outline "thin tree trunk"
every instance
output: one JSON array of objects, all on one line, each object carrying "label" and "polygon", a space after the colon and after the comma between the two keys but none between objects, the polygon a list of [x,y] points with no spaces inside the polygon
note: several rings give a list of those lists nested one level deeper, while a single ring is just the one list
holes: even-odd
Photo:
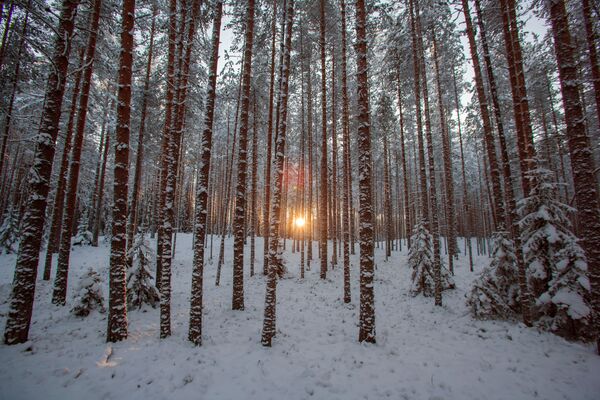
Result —
[{"label": "thin tree trunk", "polygon": [[268,118],[266,139],[267,141],[267,157],[265,163],[265,177],[264,184],[265,188],[263,218],[263,236],[264,240],[263,257],[263,275],[267,274],[268,267],[269,231],[269,218],[271,190],[271,182],[272,146],[273,140],[272,136],[273,128],[274,89],[275,77],[275,53],[277,6],[277,0],[273,0],[273,13],[271,29],[271,50],[270,73]]},{"label": "thin tree trunk", "polygon": [[76,128],[70,162],[69,175],[64,206],[61,236],[57,268],[52,299],[53,304],[60,305],[66,305],[66,300],[71,244],[71,239],[76,208],[81,156],[84,138],[92,76],[102,0],[94,0],[92,14],[90,18],[90,35],[88,39],[79,105]]},{"label": "thin tree trunk", "polygon": [[65,135],[65,139],[58,178],[56,193],[55,194],[48,246],[46,252],[43,279],[50,280],[51,274],[53,254],[57,253],[58,248],[60,241],[60,233],[62,230],[62,219],[64,207],[63,207],[68,171],[69,156],[71,152],[71,145],[74,123],[77,107],[77,100],[79,96],[80,86],[84,60],[84,49],[80,49],[79,62],[74,79],[75,82],[71,98],[71,105]]},{"label": "thin tree trunk", "polygon": [[[144,140],[148,102],[150,78],[152,70],[153,52],[156,23],[156,19],[158,12],[157,4],[153,2],[153,11],[148,50],[148,56],[146,66],[140,116],[140,124],[138,133],[137,150],[135,165],[135,169],[129,214],[128,231],[127,243],[128,253],[132,246],[137,224],[138,204],[140,196],[140,188],[142,176],[142,165],[144,157]],[[132,263],[133,253],[128,256],[128,266]]]},{"label": "thin tree trunk", "polygon": [[328,223],[327,219],[328,213],[328,185],[327,178],[328,172],[327,149],[327,92],[326,76],[325,31],[325,0],[320,0],[320,39],[319,44],[320,48],[321,68],[321,92],[322,134],[320,180],[320,216],[319,220],[320,234],[319,246],[320,248],[320,279],[326,279],[327,273],[327,255]]}]

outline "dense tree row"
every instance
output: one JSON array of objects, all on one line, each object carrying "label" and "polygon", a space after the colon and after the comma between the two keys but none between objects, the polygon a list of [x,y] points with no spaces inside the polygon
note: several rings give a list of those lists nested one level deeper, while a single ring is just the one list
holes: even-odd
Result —
[{"label": "dense tree row", "polygon": [[[597,160],[600,155],[600,75],[597,54],[598,4],[589,0],[546,0],[526,7],[515,0],[407,1],[402,2],[325,0],[210,0],[63,0],[55,2],[15,0],[1,2],[0,99],[2,103],[0,157],[0,247],[18,255],[4,339],[10,345],[28,340],[40,257],[44,280],[52,279],[54,254],[58,253],[52,302],[63,307],[68,300],[71,246],[78,244],[98,246],[101,239],[110,244],[108,342],[127,338],[127,309],[147,302],[160,308],[160,338],[171,336],[171,276],[179,232],[194,233],[188,340],[201,345],[205,261],[217,258],[216,286],[225,263],[226,237],[233,236],[232,310],[244,310],[244,278],[255,274],[256,236],[264,238],[262,275],[267,279],[262,344],[269,347],[276,332],[276,280],[289,273],[304,277],[319,259],[319,278],[326,279],[330,270],[343,264],[344,302],[350,302],[353,285],[359,287],[359,341],[375,342],[374,277],[376,248],[383,248],[386,258],[407,246],[413,294],[433,297],[435,305],[443,305],[443,291],[452,288],[456,259],[467,256],[472,272],[474,253],[490,255],[491,261],[477,278],[467,302],[476,318],[516,318],[572,339],[599,340],[600,296],[600,215]],[[84,315],[85,304],[103,309],[98,276],[93,270],[79,286],[77,314]],[[359,252],[360,282],[350,281],[350,255]],[[547,32],[528,33],[527,17],[547,24]],[[301,253],[300,265],[285,265],[284,249]],[[156,256],[148,246],[146,235],[156,239]],[[221,49],[224,24],[229,48]]]}]

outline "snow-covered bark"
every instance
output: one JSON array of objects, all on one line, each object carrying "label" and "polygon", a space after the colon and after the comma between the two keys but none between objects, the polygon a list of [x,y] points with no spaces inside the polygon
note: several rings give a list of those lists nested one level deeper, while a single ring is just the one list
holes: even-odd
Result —
[{"label": "snow-covered bark", "polygon": [[321,129],[322,133],[321,140],[320,190],[319,211],[319,225],[320,229],[319,242],[320,270],[320,278],[325,279],[327,275],[327,257],[328,249],[327,245],[328,233],[328,177],[327,124],[327,99],[326,66],[325,33],[326,28],[325,15],[325,0],[320,0],[320,36],[319,41],[321,68],[321,111],[322,123]]},{"label": "snow-covered bark", "polygon": [[43,108],[40,128],[36,138],[36,148],[34,153],[33,164],[29,172],[29,192],[25,214],[22,221],[22,235],[20,243],[4,337],[5,343],[12,344],[25,342],[28,336],[32,312],[41,242],[45,219],[49,182],[55,150],[65,86],[70,48],[70,42],[73,31],[75,16],[79,0],[64,0],[61,5],[61,9],[55,42],[52,62],[54,67],[49,74],[46,90],[46,100]]},{"label": "snow-covered bark", "polygon": [[130,118],[131,108],[131,89],[134,39],[133,41],[134,24],[135,0],[124,0],[122,6],[121,49],[119,66],[117,116],[115,150],[112,235],[111,241],[110,268],[109,315],[108,317],[107,342],[116,342],[127,338],[126,269],[127,271],[126,254],[127,198],[128,194]]},{"label": "snow-covered bark", "polygon": [[219,0],[215,4],[215,15],[213,23],[212,40],[212,48],[208,84],[204,129],[202,134],[201,165],[199,170],[196,194],[196,200],[194,231],[194,252],[190,309],[190,317],[188,339],[196,345],[200,345],[202,341],[203,280],[204,268],[204,243],[207,230],[208,198],[208,187],[210,175],[210,165],[212,146],[212,139],[215,104],[217,70],[223,2]]},{"label": "snow-covered bark", "polygon": [[359,184],[359,229],[360,251],[360,294],[359,341],[375,343],[376,339],[375,328],[375,304],[373,283],[374,279],[373,217],[372,196],[372,160],[369,99],[369,91],[366,30],[366,12],[364,0],[356,0],[356,30],[357,82],[358,116]]},{"label": "snow-covered bark", "polygon": [[273,161],[274,173],[274,181],[270,220],[269,259],[267,275],[267,282],[265,296],[265,307],[261,343],[269,348],[276,331],[276,291],[278,272],[284,267],[280,252],[280,242],[279,235],[281,223],[282,207],[282,193],[284,173],[284,165],[288,115],[288,94],[290,70],[290,58],[292,38],[292,30],[294,14],[294,0],[287,0],[287,7],[285,11],[286,31],[282,50],[283,58],[281,84],[278,96],[278,102],[280,106],[280,122],[275,144],[275,156]]},{"label": "snow-covered bark", "polygon": [[[565,4],[563,0],[548,0],[553,34],[555,51],[558,65],[565,119],[567,127],[566,131],[571,161],[578,220],[582,237],[582,243],[588,263],[588,272],[591,289],[591,302],[596,322],[600,316],[600,209],[597,181],[594,174],[596,167],[593,157],[590,139],[586,131],[586,124],[580,96],[581,90],[581,85],[577,75],[577,64],[574,52],[575,46],[570,34]],[[597,350],[600,355],[600,333],[596,327]]]},{"label": "snow-covered bark", "polygon": [[266,138],[267,144],[267,153],[265,161],[264,198],[263,223],[263,239],[264,243],[263,254],[263,275],[267,275],[268,265],[268,260],[269,244],[268,244],[270,220],[269,215],[270,210],[271,192],[272,149],[273,141],[272,135],[273,129],[274,86],[275,82],[275,52],[277,9],[277,0],[273,0],[273,14],[271,24],[271,48],[270,69],[269,92],[269,102],[268,113],[267,134]]},{"label": "snow-covered bark", "polygon": [[[347,80],[347,53],[346,10],[345,0],[341,0],[340,4],[341,8],[342,53],[341,67],[342,69],[342,118],[343,140],[343,158],[344,162],[343,187],[342,233],[343,237],[344,278],[344,302],[348,304],[351,300],[350,267],[350,259],[349,255],[350,247],[350,221],[351,217],[350,212],[350,171],[348,163],[350,151],[349,118],[349,112]],[[309,209],[311,205],[309,199]]]},{"label": "snow-covered bark", "polygon": [[[243,271],[246,211],[247,167],[247,150],[249,119],[250,93],[252,66],[254,22],[254,0],[249,0],[247,6],[245,34],[244,59],[242,69],[241,108],[238,150],[237,181],[234,220],[233,279],[232,310],[244,310],[244,283]],[[281,124],[286,123],[281,120]]]}]

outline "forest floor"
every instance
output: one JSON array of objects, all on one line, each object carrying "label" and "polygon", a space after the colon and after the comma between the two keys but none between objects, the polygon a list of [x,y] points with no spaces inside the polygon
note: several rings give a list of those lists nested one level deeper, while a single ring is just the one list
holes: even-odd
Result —
[{"label": "forest floor", "polygon": [[[220,287],[214,285],[218,244],[215,239],[214,262],[209,262],[205,269],[204,293],[203,346],[194,348],[187,339],[192,257],[190,235],[180,234],[178,238],[173,277],[172,320],[173,335],[165,340],[159,340],[159,309],[129,310],[129,339],[115,344],[106,344],[105,337],[107,315],[95,312],[83,320],[70,314],[73,289],[83,271],[92,266],[108,280],[108,246],[75,248],[72,253],[69,295],[66,308],[50,304],[52,282],[38,281],[29,343],[12,346],[0,345],[0,399],[261,399],[461,399],[600,399],[600,360],[591,345],[568,342],[559,337],[511,322],[476,321],[471,318],[465,305],[465,297],[476,274],[469,272],[466,257],[461,257],[456,268],[456,290],[444,292],[444,307],[434,307],[432,298],[413,297],[409,294],[410,272],[406,263],[406,251],[396,252],[385,262],[383,249],[376,249],[377,270],[375,280],[377,345],[358,344],[358,256],[352,256],[352,303],[344,304],[342,299],[343,275],[341,266],[329,272],[327,280],[319,279],[318,259],[302,281],[299,277],[299,253],[286,252],[288,275],[278,283],[277,334],[272,348],[261,347],[260,340],[264,306],[265,282],[261,273],[250,278],[248,267],[245,272],[245,311],[231,311],[231,239],[226,242],[226,254]],[[1,255],[0,260],[0,328],[4,329],[15,260],[15,255]],[[258,237],[256,271],[262,272],[262,240]],[[476,257],[476,272],[489,261],[486,256]],[[108,296],[108,285],[105,281],[104,296]]]}]

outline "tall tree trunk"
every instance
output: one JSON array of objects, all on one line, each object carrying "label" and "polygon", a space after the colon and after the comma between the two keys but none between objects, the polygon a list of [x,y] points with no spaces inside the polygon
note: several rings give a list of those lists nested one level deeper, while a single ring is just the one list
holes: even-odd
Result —
[{"label": "tall tree trunk", "polygon": [[62,219],[64,207],[63,207],[68,170],[69,156],[71,152],[71,145],[74,123],[77,107],[77,100],[79,96],[81,79],[84,60],[84,49],[80,49],[79,62],[74,79],[74,86],[71,98],[71,105],[65,135],[65,139],[59,172],[56,192],[55,194],[50,231],[46,253],[43,277],[44,280],[50,280],[51,274],[53,254],[57,252],[60,241],[60,233],[62,230]]},{"label": "tall tree trunk", "polygon": [[[557,60],[568,140],[575,191],[575,198],[582,237],[582,242],[588,262],[588,273],[591,286],[591,301],[594,317],[597,322],[600,317],[600,207],[596,182],[594,174],[595,166],[592,154],[590,140],[586,133],[584,113],[580,97],[580,82],[577,77],[575,47],[569,30],[568,19],[564,0],[547,0],[547,4],[550,10],[550,18],[554,40],[554,46]],[[597,350],[600,355],[600,336],[596,336]]]},{"label": "tall tree trunk", "polygon": [[212,50],[210,63],[205,118],[205,125],[202,136],[201,160],[202,164],[199,171],[196,192],[196,202],[194,232],[194,251],[191,298],[190,303],[190,317],[188,339],[196,345],[201,345],[202,339],[203,280],[205,241],[207,224],[208,192],[212,146],[212,139],[216,90],[216,83],[223,2],[219,0],[215,3],[215,15],[213,23],[212,40]]},{"label": "tall tree trunk", "polygon": [[530,188],[529,181],[527,177],[528,171],[534,168],[533,159],[535,155],[532,131],[527,94],[522,56],[522,51],[518,33],[515,5],[515,0],[500,0],[500,4],[503,21],[503,32],[506,54],[508,63],[516,131],[521,172],[521,181],[524,196],[528,196]]},{"label": "tall tree trunk", "polygon": [[106,175],[106,167],[109,149],[110,149],[110,132],[107,132],[104,142],[104,147],[101,164],[100,171],[99,170],[100,175],[95,202],[95,210],[96,216],[94,220],[92,244],[96,244],[97,247],[103,211],[104,194],[104,190]]},{"label": "tall tree trunk", "polygon": [[409,202],[409,189],[408,172],[406,159],[405,138],[404,128],[403,99],[401,88],[399,65],[398,64],[397,79],[397,87],[398,105],[400,129],[401,159],[403,179],[404,197],[404,204],[403,211],[406,230],[406,235],[409,248],[411,246],[410,235],[410,229],[412,229],[413,222],[410,215]]},{"label": "tall tree trunk", "polygon": [[[167,155],[170,150],[170,146],[172,133],[173,116],[175,109],[174,105],[175,87],[176,83],[175,76],[175,64],[177,32],[177,0],[169,0],[169,19],[168,42],[167,69],[167,73],[165,93],[165,119],[161,144],[159,196],[158,211],[157,248],[156,271],[156,285],[162,296],[162,282],[163,262],[165,258],[170,258],[170,253],[167,257],[163,249],[166,241],[171,241],[171,237],[165,237],[164,230],[165,219],[164,210],[166,202],[166,190],[168,166],[169,162]],[[170,304],[164,304],[163,309],[170,307]],[[161,297],[166,300],[166,294]]]},{"label": "tall tree trunk", "polygon": [[458,253],[456,238],[454,184],[451,157],[451,145],[450,134],[446,119],[441,83],[439,65],[439,51],[435,32],[435,28],[432,28],[432,34],[434,54],[434,62],[437,87],[438,106],[439,112],[443,146],[443,158],[445,182],[446,205],[446,217],[448,229],[447,239],[448,241],[448,254],[449,270],[453,275],[454,271],[453,264],[454,258]]},{"label": "tall tree trunk", "polygon": [[[4,130],[0,147],[0,180],[4,175],[4,168],[6,155],[6,151],[11,125],[12,116],[15,98],[20,78],[21,57],[22,55],[27,35],[29,16],[29,8],[27,8],[21,30],[20,38],[16,58],[16,63],[12,79],[10,100],[9,100],[4,125]],[[5,44],[3,42],[2,51],[4,51]],[[5,34],[6,34],[8,30],[6,27]],[[1,200],[4,196],[0,196]],[[31,1],[28,4],[29,7]],[[1,69],[1,63],[0,65],[0,71]],[[4,211],[1,208],[0,211]]]},{"label": "tall tree trunk", "polygon": [[375,343],[375,308],[373,284],[374,280],[373,247],[373,219],[372,196],[372,167],[369,96],[366,26],[366,13],[364,0],[356,0],[356,29],[357,41],[356,45],[357,63],[358,130],[358,148],[360,153],[359,162],[359,178],[360,200],[359,211],[360,227],[359,231],[360,245],[360,306],[359,341]]},{"label": "tall tree trunk", "polygon": [[276,290],[278,270],[282,267],[282,260],[279,251],[279,234],[281,222],[281,208],[285,150],[287,128],[288,102],[288,93],[290,69],[290,60],[294,4],[293,0],[286,0],[287,6],[285,13],[286,24],[285,43],[283,51],[283,56],[281,87],[278,96],[280,100],[280,122],[275,144],[275,156],[274,160],[275,176],[271,209],[271,220],[269,248],[269,259],[267,281],[265,297],[265,308],[261,342],[263,346],[270,347],[276,331]]},{"label": "tall tree trunk", "polygon": [[328,222],[327,218],[328,214],[328,185],[327,178],[328,174],[327,145],[327,95],[326,72],[325,33],[326,26],[325,17],[325,0],[320,0],[320,40],[319,40],[321,64],[321,100],[322,134],[320,178],[320,216],[319,220],[320,234],[320,239],[319,243],[320,251],[320,279],[326,279],[327,273],[327,256]]},{"label": "tall tree trunk", "polygon": [[[156,24],[156,19],[158,12],[157,4],[153,2],[153,11],[148,50],[148,56],[146,66],[140,116],[140,124],[138,133],[137,150],[133,186],[131,194],[131,203],[129,209],[129,216],[127,242],[128,253],[132,246],[137,224],[138,210],[138,203],[140,196],[140,188],[142,176],[142,165],[144,157],[144,140],[148,102],[150,78],[152,70],[153,52],[154,40]],[[128,265],[131,265],[133,253],[128,256]]]},{"label": "tall tree trunk", "polygon": [[465,168],[465,161],[463,145],[461,122],[460,112],[461,104],[458,97],[458,90],[456,82],[456,72],[453,67],[453,81],[454,97],[457,113],[457,127],[459,139],[461,165],[461,169],[463,192],[463,207],[466,220],[464,232],[467,250],[468,250],[470,271],[473,272],[474,268],[471,242],[472,230],[472,224],[471,213],[469,209],[469,199]]},{"label": "tall tree trunk", "polygon": [[415,19],[415,8],[413,0],[409,0],[412,47],[413,60],[414,82],[416,125],[418,145],[419,188],[420,194],[419,198],[420,204],[420,212],[422,220],[429,221],[429,201],[427,193],[427,179],[425,161],[425,155],[423,133],[423,126],[421,110],[421,94],[420,57],[417,30]]},{"label": "tall tree trunk", "polygon": [[597,37],[594,28],[594,22],[597,29],[598,25],[598,20],[593,20],[590,2],[590,0],[582,0],[582,8],[586,33],[586,37],[588,48],[588,54],[591,72],[591,77],[594,89],[595,95],[596,110],[598,117],[599,125],[600,123],[600,66],[598,61],[597,48],[596,49]]},{"label": "tall tree trunk", "polygon": [[92,14],[90,20],[91,26],[87,46],[82,85],[77,116],[77,122],[70,162],[69,176],[64,206],[61,236],[57,268],[52,299],[53,304],[60,305],[66,305],[69,264],[73,223],[76,208],[81,156],[86,123],[90,89],[92,76],[102,0],[94,0]]},{"label": "tall tree trunk", "polygon": [[[253,47],[254,17],[254,0],[248,0],[245,33],[244,61],[242,68],[243,74],[242,78],[241,109],[238,155],[236,199],[234,225],[233,274],[232,310],[244,310],[244,282],[243,270],[245,230],[247,170],[247,140],[249,120],[249,100],[251,82]],[[282,121],[279,123],[286,123]]]},{"label": "tall tree trunk", "polygon": [[490,172],[492,183],[492,207],[494,219],[494,230],[496,230],[500,222],[505,220],[505,214],[503,198],[500,182],[500,177],[491,122],[489,114],[488,103],[483,84],[483,80],[479,58],[475,38],[475,33],[471,18],[468,4],[468,0],[462,0],[463,10],[465,18],[469,43],[471,57],[474,71],[477,94],[484,131],[484,140],[486,149],[486,153],[490,164]]},{"label": "tall tree trunk", "polygon": [[54,47],[53,64],[46,88],[46,96],[40,129],[36,138],[36,148],[34,154],[34,162],[29,173],[29,193],[27,201],[27,211],[22,221],[22,232],[17,259],[4,338],[6,345],[27,342],[32,313],[41,241],[44,226],[50,177],[58,132],[61,109],[64,94],[70,46],[78,0],[63,0]]},{"label": "tall tree trunk", "polygon": [[347,56],[346,9],[345,0],[340,0],[341,12],[342,48],[342,118],[343,140],[343,163],[344,167],[343,190],[343,201],[342,224],[343,238],[344,242],[343,247],[344,269],[344,303],[351,303],[350,265],[349,251],[350,243],[350,186],[350,172],[348,162],[350,150],[349,121],[349,112],[347,80]]},{"label": "tall tree trunk", "polygon": [[131,89],[134,42],[133,38],[134,26],[135,0],[123,0],[122,14],[121,46],[117,100],[117,116],[115,150],[113,210],[113,217],[110,262],[109,309],[107,337],[107,342],[116,342],[127,338],[127,329],[126,272],[127,268],[126,259],[126,241],[127,205],[129,170],[129,146],[131,102]]},{"label": "tall tree trunk", "polygon": [[275,52],[277,9],[277,0],[273,0],[273,13],[271,29],[271,49],[270,72],[269,90],[268,123],[266,139],[267,143],[267,157],[265,161],[265,178],[264,183],[265,189],[264,198],[263,223],[263,236],[264,240],[263,257],[263,275],[266,275],[268,270],[269,228],[270,221],[269,220],[271,189],[271,181],[272,147],[273,140],[272,136],[273,128],[274,89],[275,77]]}]

